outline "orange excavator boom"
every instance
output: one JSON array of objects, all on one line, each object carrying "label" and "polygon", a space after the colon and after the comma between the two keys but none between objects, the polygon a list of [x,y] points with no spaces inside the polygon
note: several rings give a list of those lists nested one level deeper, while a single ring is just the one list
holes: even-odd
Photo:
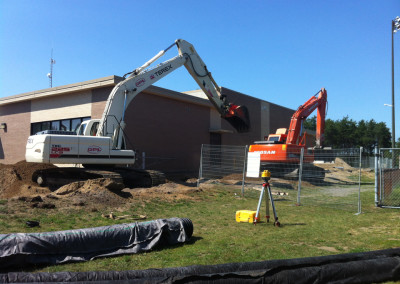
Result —
[{"label": "orange excavator boom", "polygon": [[286,143],[289,144],[298,144],[298,140],[301,133],[303,121],[316,109],[317,109],[316,137],[316,147],[321,148],[324,140],[324,132],[326,111],[327,99],[327,92],[323,87],[318,93],[310,98],[305,104],[301,105],[293,115],[291,121],[288,132]]}]

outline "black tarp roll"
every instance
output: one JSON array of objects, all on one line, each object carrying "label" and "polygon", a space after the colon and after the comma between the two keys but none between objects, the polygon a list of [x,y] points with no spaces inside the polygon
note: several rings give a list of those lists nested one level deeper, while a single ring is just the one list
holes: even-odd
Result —
[{"label": "black tarp roll", "polygon": [[14,273],[0,274],[0,282],[7,283],[25,283],[40,282],[55,283],[59,282],[80,283],[84,282],[101,283],[154,283],[297,283],[375,283],[400,280],[400,248],[360,253],[343,254],[329,256],[267,261],[240,263],[234,263],[218,265],[192,266],[173,268],[126,271],[78,272],[34,273]]},{"label": "black tarp roll", "polygon": [[3,271],[9,267],[23,267],[34,264],[40,265],[49,264],[58,264],[70,262],[75,262],[91,260],[96,258],[135,253],[151,250],[152,248],[186,242],[192,236],[193,230],[193,225],[190,219],[170,218],[138,223],[122,224],[101,227],[62,231],[38,233],[24,233],[0,234],[0,270]]}]

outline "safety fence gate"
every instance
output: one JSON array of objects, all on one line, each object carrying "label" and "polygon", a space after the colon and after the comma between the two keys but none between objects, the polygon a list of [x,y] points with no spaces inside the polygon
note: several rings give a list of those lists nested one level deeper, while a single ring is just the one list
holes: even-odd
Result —
[{"label": "safety fence gate", "polygon": [[376,197],[378,200],[378,206],[382,207],[395,208],[400,208],[400,148],[379,148],[378,163],[378,177]]}]

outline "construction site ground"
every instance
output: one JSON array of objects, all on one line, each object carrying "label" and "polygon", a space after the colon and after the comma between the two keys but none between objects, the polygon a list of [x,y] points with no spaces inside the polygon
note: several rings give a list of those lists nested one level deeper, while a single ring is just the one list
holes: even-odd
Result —
[{"label": "construction site ground", "polygon": [[27,202],[32,207],[47,208],[84,207],[90,208],[113,207],[118,207],[130,201],[130,199],[150,199],[157,198],[167,200],[172,200],[193,198],[190,193],[197,192],[196,179],[183,181],[178,183],[169,180],[164,184],[149,188],[125,188],[123,184],[106,178],[95,179],[75,182],[65,185],[53,191],[48,187],[41,187],[32,181],[32,174],[37,170],[41,170],[54,167],[53,165],[45,164],[28,163],[23,160],[15,164],[9,165],[0,164],[0,199],[6,199],[13,204],[13,211],[18,210],[19,204],[25,209]]},{"label": "construction site ground", "polygon": [[[279,229],[265,221],[264,214],[262,221],[257,225],[236,222],[235,213],[239,210],[256,210],[260,194],[251,188],[260,189],[261,179],[246,180],[245,196],[241,196],[240,191],[243,174],[230,175],[223,178],[204,181],[197,189],[197,177],[183,176],[172,178],[167,176],[167,183],[149,188],[125,188],[120,184],[108,179],[97,179],[69,184],[54,190],[36,185],[31,180],[31,176],[34,171],[51,165],[30,164],[23,161],[12,165],[0,165],[0,234],[23,232],[46,232],[104,226],[122,223],[138,222],[173,217],[188,218],[192,220],[195,227],[194,235],[188,244],[141,254],[94,260],[86,263],[73,263],[56,266],[22,268],[26,271],[39,272],[122,270],[129,270],[196,265],[205,265],[316,256],[399,247],[398,227],[394,226],[399,218],[397,213],[374,208],[372,192],[363,193],[363,212],[373,212],[374,214],[353,215],[356,211],[347,211],[318,206],[294,206],[297,192],[297,185],[295,180],[271,179],[272,192],[284,192],[290,195],[273,197],[281,225]],[[338,178],[343,174],[343,179],[356,174],[360,170],[338,164],[327,165],[326,178],[330,176]],[[28,221],[36,221],[41,225],[34,227],[29,227]],[[374,176],[372,171],[366,171],[362,173]],[[310,183],[307,187],[321,188]],[[384,220],[377,225],[376,219]],[[349,186],[343,186],[348,192]]]},{"label": "construction site ground", "polygon": [[[24,161],[9,165],[0,164],[0,199],[7,199],[9,204],[12,204],[13,211],[22,210],[26,210],[26,206],[51,209],[56,208],[65,208],[78,207],[93,210],[106,207],[119,207],[131,200],[147,200],[156,199],[168,201],[186,199],[196,200],[196,193],[211,187],[218,181],[228,185],[241,186],[242,174],[237,174],[230,175],[218,180],[213,180],[203,183],[201,187],[197,189],[197,177],[183,176],[168,178],[166,183],[149,188],[125,188],[123,184],[104,178],[75,182],[63,186],[55,190],[47,187],[41,187],[31,180],[34,171],[55,167],[54,165],[46,164],[28,163]],[[359,170],[351,167],[339,159],[335,163],[318,165],[326,170],[325,182],[338,182],[343,184],[356,182],[348,176],[357,176]],[[273,191],[284,192],[292,192],[298,188],[295,180],[271,179]],[[260,188],[261,179],[248,179],[245,184],[256,189]],[[364,170],[363,175],[373,176],[373,171]]]}]

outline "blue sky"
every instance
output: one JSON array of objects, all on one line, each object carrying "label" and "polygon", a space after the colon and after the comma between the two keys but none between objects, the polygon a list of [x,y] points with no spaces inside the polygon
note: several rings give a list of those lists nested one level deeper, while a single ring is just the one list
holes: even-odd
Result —
[{"label": "blue sky", "polygon": [[[46,75],[50,70],[50,55],[53,47],[54,66],[53,87],[114,75],[121,76],[139,66],[179,38],[185,39],[193,44],[219,85],[277,104],[296,109],[321,88],[326,87],[328,94],[328,118],[340,119],[346,116],[357,121],[364,119],[385,122],[391,130],[391,108],[383,105],[391,103],[391,20],[400,15],[400,0],[363,1],[341,0],[308,1],[302,0],[270,0],[156,1],[46,0],[27,1],[23,0],[0,0],[0,97],[8,96],[48,88],[49,81]],[[156,85],[177,91],[198,89],[197,85],[184,68],[161,80]],[[400,32],[394,36],[395,56],[396,138],[400,137]],[[164,61],[177,55],[177,49],[171,49],[160,61]]]}]

